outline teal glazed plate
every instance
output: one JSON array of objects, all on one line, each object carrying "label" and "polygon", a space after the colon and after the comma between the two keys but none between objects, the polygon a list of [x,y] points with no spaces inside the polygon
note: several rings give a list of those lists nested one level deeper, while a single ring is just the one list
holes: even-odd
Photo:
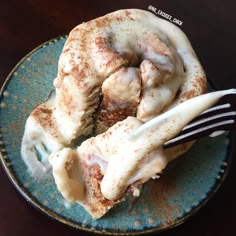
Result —
[{"label": "teal glazed plate", "polygon": [[158,180],[152,180],[144,186],[140,197],[136,199],[127,197],[127,201],[121,203],[115,207],[102,218],[95,221],[79,204],[67,204],[59,192],[53,180],[38,182],[30,176],[20,154],[21,139],[23,135],[25,122],[34,107],[47,99],[53,89],[53,81],[56,76],[58,60],[67,36],[63,36],[49,41],[39,46],[20,61],[7,78],[0,95],[0,153],[2,165],[13,184],[28,202],[49,216],[65,224],[81,230],[104,234],[134,235],[153,232],[159,232],[177,226],[191,216],[209,200],[222,183],[229,169],[231,161],[231,136],[229,132],[214,138],[205,137],[201,139],[184,155],[175,162],[171,164]]}]

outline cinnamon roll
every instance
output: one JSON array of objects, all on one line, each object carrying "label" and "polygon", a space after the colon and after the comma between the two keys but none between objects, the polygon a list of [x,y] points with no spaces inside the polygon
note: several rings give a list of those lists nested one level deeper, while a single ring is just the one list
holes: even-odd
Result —
[{"label": "cinnamon roll", "polygon": [[[133,147],[137,147],[128,141],[127,137],[139,127],[166,113],[185,101],[202,94],[207,90],[205,73],[186,35],[175,25],[159,18],[147,11],[135,9],[126,9],[114,12],[79,25],[71,31],[59,59],[57,76],[54,81],[55,91],[54,97],[35,108],[27,120],[22,143],[21,153],[24,160],[33,175],[38,178],[44,175],[52,165],[54,178],[59,190],[65,198],[71,201],[76,201],[85,207],[94,218],[99,218],[118,202],[122,201],[122,196],[128,188],[132,188],[134,194],[139,195],[137,185],[146,181],[157,173],[164,169],[168,162],[189,149],[191,144],[182,145],[165,153],[160,146],[164,143],[159,141],[155,147],[148,151],[139,153],[141,162],[137,165],[133,154],[136,149],[130,148],[133,153],[128,150],[117,156],[119,147],[123,146],[124,151],[128,142]],[[112,173],[108,166],[110,156],[119,167],[117,171],[119,178],[124,177],[124,182],[115,186],[107,184],[112,182]],[[78,147],[77,151],[73,150],[75,141],[83,135],[98,135],[85,141]],[[127,178],[122,173],[122,165],[129,166],[126,162],[133,163]],[[43,157],[41,162],[37,156],[39,151]],[[180,129],[175,126],[172,136]],[[163,137],[166,141],[171,135]],[[150,166],[156,167],[148,171]],[[114,194],[109,196],[108,191]]]}]

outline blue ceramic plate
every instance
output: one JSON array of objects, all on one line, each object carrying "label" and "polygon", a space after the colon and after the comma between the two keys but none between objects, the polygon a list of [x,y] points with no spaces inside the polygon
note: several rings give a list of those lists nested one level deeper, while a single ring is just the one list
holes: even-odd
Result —
[{"label": "blue ceramic plate", "polygon": [[105,234],[138,234],[164,230],[175,226],[183,222],[205,204],[210,197],[214,194],[222,182],[229,168],[230,164],[229,152],[230,148],[230,136],[226,134],[213,138],[205,138],[198,141],[189,152],[168,168],[159,180],[153,180],[146,184],[140,197],[135,201],[131,198],[115,207],[100,220],[93,220],[90,216],[81,206],[76,204],[70,205],[66,204],[56,187],[53,181],[43,182],[37,182],[28,174],[27,169],[20,155],[20,147],[26,119],[34,107],[45,100],[49,95],[53,88],[53,81],[57,72],[57,65],[58,59],[63,47],[66,37],[59,37],[43,44],[34,50],[19,62],[8,77],[1,91],[0,104],[0,150],[1,161],[6,172],[13,183],[26,200],[51,217],[61,222],[76,228],[88,231]]}]

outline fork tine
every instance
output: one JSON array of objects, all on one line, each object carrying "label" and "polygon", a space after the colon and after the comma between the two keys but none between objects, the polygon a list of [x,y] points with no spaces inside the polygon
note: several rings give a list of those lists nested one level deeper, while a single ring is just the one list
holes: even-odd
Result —
[{"label": "fork tine", "polygon": [[218,105],[214,106],[201,113],[201,115],[209,113],[209,112],[218,111],[222,109],[225,109],[231,107],[231,104],[229,103],[224,103],[226,104]]},{"label": "fork tine", "polygon": [[188,125],[184,127],[183,131],[194,127],[195,126],[203,125],[205,123],[214,121],[212,122],[216,121],[215,120],[234,116],[236,115],[236,111],[230,111],[228,112],[222,113],[210,116],[210,117],[203,118],[194,122],[192,122]]},{"label": "fork tine", "polygon": [[219,135],[223,133],[228,130],[233,130],[231,129],[236,128],[236,123],[234,119],[228,119],[230,120],[226,120],[218,122],[215,123],[207,126],[198,128],[183,134],[179,135],[172,139],[168,141],[164,144],[164,148],[169,148],[186,142],[191,141],[197,138],[201,138],[201,137],[209,135],[209,136],[214,137]]},{"label": "fork tine", "polygon": [[231,93],[233,94],[228,94],[222,97],[215,105],[208,109],[203,112],[186,126],[183,129],[178,135],[170,140],[164,144],[164,148],[168,148],[176,145],[209,135],[209,136],[214,137],[219,135],[229,130],[236,128],[236,93]]},{"label": "fork tine", "polygon": [[225,95],[221,98],[219,100],[216,104],[203,112],[196,118],[194,120],[200,119],[204,117],[207,117],[213,114],[218,114],[220,112],[224,112],[229,111],[236,110],[236,94],[234,93],[230,93]]}]

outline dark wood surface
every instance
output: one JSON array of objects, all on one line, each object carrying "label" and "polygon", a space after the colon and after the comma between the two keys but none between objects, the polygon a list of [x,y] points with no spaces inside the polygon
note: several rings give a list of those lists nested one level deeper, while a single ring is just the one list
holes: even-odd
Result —
[{"label": "dark wood surface", "polygon": [[[9,73],[19,60],[38,45],[50,39],[67,33],[78,24],[112,11],[123,8],[136,8],[147,9],[151,5],[181,20],[183,24],[180,28],[188,35],[204,67],[208,77],[213,81],[218,89],[223,89],[236,87],[236,48],[235,44],[236,40],[236,2],[232,0],[207,0],[190,1],[178,0],[158,0],[154,1],[136,0],[109,1],[89,0],[80,1],[76,0],[20,0],[0,0],[0,86]],[[28,203],[23,198],[16,190],[9,180],[3,169],[0,167],[0,236],[13,236],[18,235],[31,236],[48,235],[52,236],[77,235],[90,235],[87,233],[78,231],[70,228],[49,218],[36,210]],[[235,235],[236,205],[236,160],[234,160],[228,176],[220,189],[208,203],[196,214],[183,224],[162,234],[167,236],[172,235],[204,235],[209,236],[228,235]]]}]

